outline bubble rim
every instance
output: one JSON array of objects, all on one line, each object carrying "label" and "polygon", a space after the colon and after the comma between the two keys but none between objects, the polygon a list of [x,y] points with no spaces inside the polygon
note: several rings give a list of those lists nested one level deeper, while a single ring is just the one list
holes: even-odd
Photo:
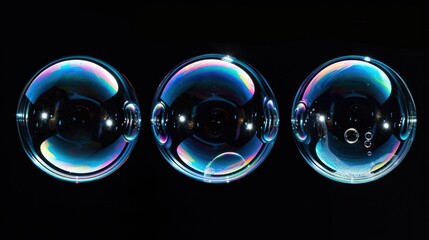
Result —
[{"label": "bubble rim", "polygon": [[[392,68],[386,64],[376,59],[361,55],[346,55],[337,57],[327,61],[315,68],[304,80],[301,84],[296,94],[292,103],[291,119],[292,131],[295,144],[304,160],[317,172],[321,175],[331,180],[346,184],[359,184],[370,183],[383,177],[394,170],[403,160],[410,149],[414,140],[417,127],[417,114],[416,105],[408,86],[401,76]],[[319,72],[328,66],[334,63],[346,60],[357,60],[369,63],[387,73],[391,82],[395,86],[399,85],[399,91],[405,90],[404,96],[409,96],[409,102],[408,106],[412,106],[406,108],[408,116],[409,118],[411,115],[415,116],[415,122],[408,137],[404,142],[395,158],[393,162],[380,171],[378,171],[369,177],[355,178],[350,178],[340,175],[334,174],[323,167],[309,155],[305,149],[304,144],[297,139],[292,116],[294,116],[295,106],[301,101],[301,97],[306,89],[308,85]]]},{"label": "bubble rim", "polygon": [[[240,179],[246,176],[252,172],[266,160],[266,158],[274,146],[277,138],[277,135],[268,143],[262,141],[263,145],[260,152],[244,167],[226,176],[215,176],[205,177],[203,173],[198,173],[188,168],[178,160],[172,157],[164,147],[160,144],[156,138],[154,129],[152,125],[152,116],[150,120],[153,139],[159,150],[164,158],[174,169],[188,177],[201,182],[219,184],[229,183]],[[159,102],[160,98],[162,92],[169,81],[178,71],[187,65],[202,60],[209,59],[213,59],[225,61],[235,64],[251,75],[252,79],[256,79],[258,85],[263,84],[260,87],[269,94],[275,107],[276,107],[278,116],[277,123],[277,132],[279,131],[280,123],[280,115],[274,91],[273,91],[263,75],[258,70],[248,63],[230,55],[217,53],[208,53],[192,57],[185,60],[176,65],[173,69],[169,71],[160,83],[155,93],[151,108],[152,111]]]},{"label": "bubble rim", "polygon": [[[103,68],[113,75],[118,83],[119,90],[127,94],[128,101],[132,101],[140,110],[140,106],[136,92],[133,86],[129,80],[115,68],[107,62],[95,57],[84,55],[72,55],[55,59],[42,67],[28,80],[20,94],[16,112],[16,121],[18,133],[22,147],[27,155],[35,166],[52,177],[65,182],[80,183],[90,182],[102,179],[116,172],[128,159],[138,140],[140,133],[140,126],[137,135],[132,140],[124,139],[127,143],[121,154],[110,164],[104,168],[96,171],[83,174],[78,174],[68,173],[65,171],[60,171],[48,165],[40,156],[36,155],[33,146],[31,135],[28,130],[28,123],[26,120],[26,116],[28,116],[28,110],[30,105],[30,101],[25,101],[27,91],[35,79],[48,68],[60,62],[71,60],[82,60],[91,62]],[[139,122],[141,122],[141,117],[139,113]],[[126,86],[126,89],[122,89],[122,86]]]}]

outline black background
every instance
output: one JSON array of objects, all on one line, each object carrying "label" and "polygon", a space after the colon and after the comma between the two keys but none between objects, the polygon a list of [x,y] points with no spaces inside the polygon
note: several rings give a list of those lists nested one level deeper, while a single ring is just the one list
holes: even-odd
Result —
[{"label": "black background", "polygon": [[[429,186],[427,178],[428,162],[427,90],[429,58],[428,18],[429,10],[427,4],[411,2],[393,3],[386,1],[345,1],[341,3],[304,1],[280,3],[269,1],[238,3],[207,2],[198,4],[182,3],[169,4],[151,3],[132,3],[125,1],[91,3],[74,1],[59,1],[50,3],[13,3],[1,7],[1,67],[1,179],[1,239],[16,239],[25,236],[59,239],[203,239],[241,239],[253,237],[265,239],[300,239],[307,238],[342,239],[423,239],[428,237],[429,215]],[[190,179],[172,168],[156,148],[150,128],[150,107],[158,84],[169,71],[184,60],[204,53],[218,53],[229,54],[251,64],[263,74],[275,92],[280,112],[280,126],[276,144],[268,157],[254,172],[239,180],[226,184],[209,184]],[[352,185],[335,182],[319,175],[304,161],[295,145],[290,126],[290,114],[294,97],[301,83],[316,67],[329,60],[344,55],[364,55],[380,60],[396,70],[407,83],[416,103],[418,119],[417,133],[411,149],[401,164],[385,177],[371,183]],[[125,164],[111,175],[98,181],[78,184],[63,182],[53,178],[36,168],[23,151],[16,129],[15,114],[20,94],[28,80],[41,68],[53,60],[70,55],[84,55],[99,58],[111,64],[129,79],[137,92],[142,114],[142,129],[136,146]]]}]

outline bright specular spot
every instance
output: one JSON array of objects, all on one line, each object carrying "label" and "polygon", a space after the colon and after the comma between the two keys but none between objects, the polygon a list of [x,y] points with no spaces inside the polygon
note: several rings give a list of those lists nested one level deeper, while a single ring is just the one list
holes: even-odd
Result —
[{"label": "bright specular spot", "polygon": [[111,119],[107,119],[106,122],[106,126],[108,127],[112,127],[113,125],[113,121]]}]

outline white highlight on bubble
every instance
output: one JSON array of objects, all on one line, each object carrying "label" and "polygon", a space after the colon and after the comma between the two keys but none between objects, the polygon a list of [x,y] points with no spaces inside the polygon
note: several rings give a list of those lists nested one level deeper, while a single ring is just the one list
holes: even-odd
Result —
[{"label": "white highlight on bubble", "polygon": [[108,127],[112,127],[113,125],[113,120],[109,119],[107,119],[106,122],[106,126]]},{"label": "white highlight on bubble", "polygon": [[385,129],[389,129],[390,127],[389,123],[385,122],[383,124],[383,128]]},{"label": "white highlight on bubble", "polygon": [[222,57],[222,60],[228,62],[233,62],[233,57],[232,59],[229,55],[225,55],[227,56]]},{"label": "white highlight on bubble", "polygon": [[48,119],[48,113],[44,112],[41,113],[41,118],[45,120]]}]

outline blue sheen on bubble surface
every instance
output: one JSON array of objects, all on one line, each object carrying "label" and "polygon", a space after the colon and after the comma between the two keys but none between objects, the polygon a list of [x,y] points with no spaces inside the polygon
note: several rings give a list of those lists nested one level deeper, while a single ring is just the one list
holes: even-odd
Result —
[{"label": "blue sheen on bubble surface", "polygon": [[361,56],[343,56],[329,61],[323,64],[316,69],[305,79],[296,95],[292,108],[291,123],[297,146],[305,160],[320,174],[333,180],[345,183],[365,183],[381,178],[391,171],[403,160],[410,148],[414,139],[417,121],[415,104],[407,85],[397,72],[385,64],[377,60]]},{"label": "blue sheen on bubble surface", "polygon": [[111,174],[121,166],[129,156],[137,140],[141,121],[137,98],[131,84],[126,78],[110,65],[98,59],[84,56],[72,56],[53,61],[36,73],[23,90],[17,109],[17,125],[22,144],[27,154],[36,166],[52,176],[65,181],[76,182],[86,182],[99,179]]},{"label": "blue sheen on bubble surface", "polygon": [[158,88],[153,101],[151,122],[154,138],[158,147],[165,158],[175,169],[190,177],[204,182],[217,183],[223,183],[232,181],[242,178],[252,171],[264,161],[274,145],[278,130],[279,122],[279,116],[275,96],[264,77],[252,66],[240,60],[230,56],[218,54],[206,54],[188,59],[177,66],[165,77]]}]

